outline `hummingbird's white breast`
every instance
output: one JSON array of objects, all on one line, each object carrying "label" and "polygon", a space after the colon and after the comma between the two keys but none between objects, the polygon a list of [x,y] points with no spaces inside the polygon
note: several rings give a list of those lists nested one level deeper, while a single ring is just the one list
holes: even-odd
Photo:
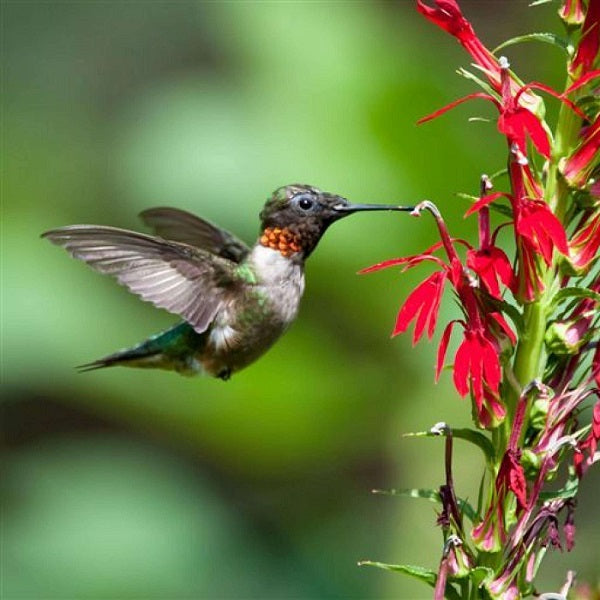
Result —
[{"label": "hummingbird's white breast", "polygon": [[298,312],[300,300],[303,294],[305,284],[302,259],[300,255],[284,256],[280,251],[257,244],[252,250],[248,258],[248,262],[255,274],[258,286],[263,287],[271,305],[283,322],[287,324],[294,320]]}]

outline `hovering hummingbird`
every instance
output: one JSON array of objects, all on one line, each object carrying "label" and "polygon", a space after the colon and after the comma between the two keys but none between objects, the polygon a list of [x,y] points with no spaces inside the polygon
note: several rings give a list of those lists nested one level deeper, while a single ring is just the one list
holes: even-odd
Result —
[{"label": "hovering hummingbird", "polygon": [[226,380],[235,372],[252,363],[267,350],[296,318],[304,286],[304,264],[326,230],[334,221],[356,212],[371,210],[412,210],[408,207],[384,205],[351,204],[344,198],[307,185],[295,184],[276,189],[260,213],[261,227],[259,238],[251,248],[232,234],[188,212],[172,208],[154,208],[141,212],[140,219],[155,232],[154,236],[108,226],[72,225],[44,232],[41,236],[66,249],[73,257],[84,261],[101,273],[111,275],[142,299],[181,317],[183,321],[131,348],[124,349],[79,367],[83,371],[118,365],[173,370],[186,375],[205,373]]}]

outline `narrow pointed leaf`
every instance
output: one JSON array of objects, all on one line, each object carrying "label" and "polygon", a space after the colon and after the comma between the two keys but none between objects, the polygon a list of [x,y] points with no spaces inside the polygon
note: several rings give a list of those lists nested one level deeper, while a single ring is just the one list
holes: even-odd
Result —
[{"label": "narrow pointed leaf", "polygon": [[[493,461],[495,454],[494,448],[490,440],[482,432],[467,428],[451,428],[452,437],[472,443],[481,449],[488,461]],[[441,433],[435,433],[431,431],[424,431],[404,434],[404,437],[441,437],[439,436],[446,437],[445,430],[441,430]]]},{"label": "narrow pointed leaf", "polygon": [[552,303],[552,307],[555,308],[564,300],[572,297],[580,299],[591,299],[600,304],[600,294],[592,290],[586,288],[568,287],[562,289],[555,294]]},{"label": "narrow pointed leaf", "polygon": [[414,565],[394,565],[375,561],[365,560],[358,563],[359,566],[369,566],[391,571],[400,572],[415,578],[433,587],[435,586],[437,575],[433,570]]},{"label": "narrow pointed leaf", "polygon": [[530,42],[543,42],[554,46],[562,50],[568,54],[569,52],[569,44],[568,40],[549,32],[540,32],[538,33],[533,33],[514,37],[502,43],[491,51],[495,54],[502,49],[516,44]]}]

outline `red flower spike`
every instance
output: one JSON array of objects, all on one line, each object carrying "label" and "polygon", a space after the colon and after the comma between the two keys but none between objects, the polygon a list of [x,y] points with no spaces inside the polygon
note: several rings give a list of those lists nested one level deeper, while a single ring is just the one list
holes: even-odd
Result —
[{"label": "red flower spike", "polygon": [[416,319],[413,337],[413,346],[417,343],[422,336],[428,324],[428,336],[430,340],[435,330],[444,283],[447,277],[447,271],[436,271],[415,288],[405,301],[398,314],[392,336],[405,332],[411,322]]},{"label": "red flower spike", "polygon": [[490,295],[498,299],[502,298],[499,283],[500,280],[506,286],[512,289],[514,277],[512,266],[506,254],[500,249],[494,246],[490,246],[476,250],[469,250],[467,253],[467,266],[477,274],[484,287]]},{"label": "red flower spike", "polygon": [[596,60],[600,47],[600,0],[589,0],[587,12],[582,28],[582,36],[575,56],[570,67],[571,74],[581,75],[590,71]]}]

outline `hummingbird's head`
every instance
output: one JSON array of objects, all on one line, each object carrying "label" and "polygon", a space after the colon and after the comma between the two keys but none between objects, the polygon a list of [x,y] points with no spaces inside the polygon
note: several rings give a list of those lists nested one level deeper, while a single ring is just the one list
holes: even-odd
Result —
[{"label": "hummingbird's head", "polygon": [[301,252],[304,259],[313,251],[326,229],[334,222],[355,212],[367,210],[407,210],[407,208],[389,205],[351,204],[343,197],[322,191],[315,187],[303,184],[294,184],[279,188],[272,194],[260,214],[262,234],[260,240],[261,244],[280,251],[285,257]]}]

